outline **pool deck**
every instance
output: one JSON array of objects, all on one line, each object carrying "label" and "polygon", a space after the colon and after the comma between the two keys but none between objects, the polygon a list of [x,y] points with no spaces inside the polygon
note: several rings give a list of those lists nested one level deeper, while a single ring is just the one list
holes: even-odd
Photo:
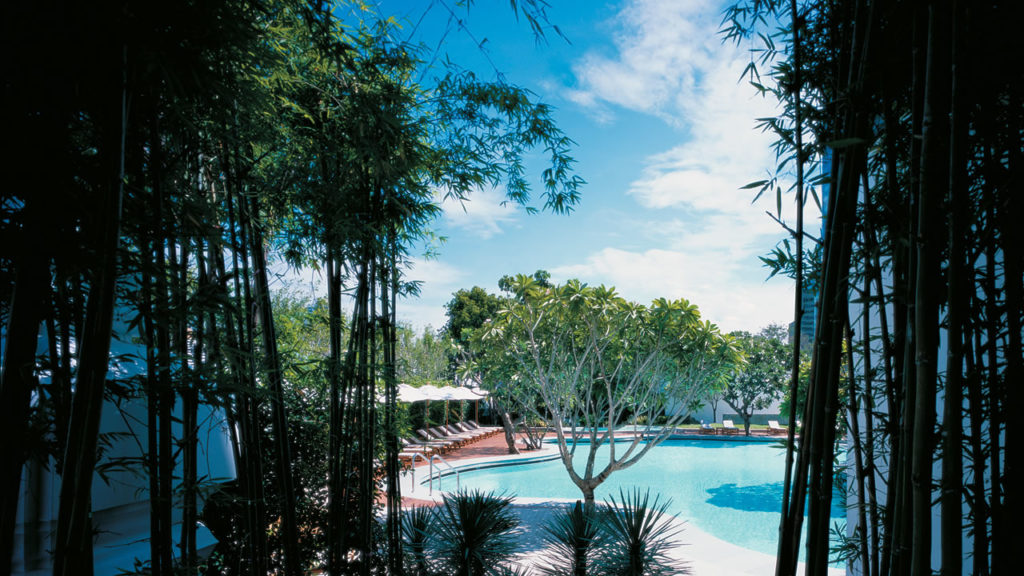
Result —
[{"label": "pool deck", "polygon": [[[671,555],[688,563],[694,576],[715,576],[725,574],[741,576],[758,576],[774,573],[775,557],[737,546],[715,537],[675,517],[682,531],[677,538],[680,544]],[[551,444],[539,450],[523,451],[518,455],[509,455],[504,435],[496,434],[445,454],[443,458],[453,466],[462,469],[485,465],[522,463],[539,459],[553,459],[558,457],[558,448]],[[543,526],[548,520],[566,501],[516,497],[513,506],[521,521],[519,540],[523,551],[517,558],[522,565],[533,565],[541,561]],[[418,458],[416,468],[403,474],[401,486],[403,507],[434,505],[441,499],[440,487],[450,491],[455,480],[450,475],[434,486],[432,495],[426,485],[413,486],[413,475],[418,482],[426,478],[429,467],[425,460]],[[673,436],[686,439],[778,441],[785,437],[760,434],[747,437],[742,434],[720,435],[703,435],[691,432]],[[843,569],[829,568],[829,576],[840,576],[844,574]],[[778,526],[765,526],[765,530],[777,530]],[[798,570],[801,574],[805,568],[801,565]]]}]

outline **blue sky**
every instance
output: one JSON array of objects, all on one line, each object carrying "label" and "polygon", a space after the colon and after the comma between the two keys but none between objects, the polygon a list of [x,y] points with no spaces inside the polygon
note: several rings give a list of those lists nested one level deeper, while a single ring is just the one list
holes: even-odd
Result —
[{"label": "blue sky", "polygon": [[[490,80],[499,69],[507,81],[533,91],[539,99],[555,107],[557,123],[575,142],[576,171],[585,181],[581,203],[571,215],[527,214],[522,208],[501,204],[502,190],[482,190],[463,206],[447,202],[436,232],[448,238],[433,261],[417,257],[409,278],[423,281],[421,297],[400,302],[399,317],[419,327],[444,325],[444,305],[456,290],[479,285],[495,293],[501,275],[546,269],[559,284],[572,277],[588,283],[615,286],[623,297],[646,304],[656,297],[687,298],[724,330],[756,330],[770,323],[788,323],[792,317],[792,282],[778,277],[766,282],[767,272],[758,259],[784,237],[784,231],[764,213],[775,209],[774,197],[751,204],[753,194],[740,186],[764,178],[774,163],[770,137],[755,130],[755,118],[774,115],[775,107],[738,78],[750,58],[745,48],[723,43],[718,33],[724,2],[699,0],[551,1],[550,20],[559,26],[569,42],[549,33],[547,43],[537,43],[524,20],[516,21],[507,0],[476,0],[468,13],[450,1],[380,1],[375,4],[382,15],[394,15],[409,33],[435,47],[454,10],[469,31],[453,29],[446,36],[440,52]],[[533,172],[538,179],[543,166],[539,152]],[[485,53],[474,45],[486,38]]]}]

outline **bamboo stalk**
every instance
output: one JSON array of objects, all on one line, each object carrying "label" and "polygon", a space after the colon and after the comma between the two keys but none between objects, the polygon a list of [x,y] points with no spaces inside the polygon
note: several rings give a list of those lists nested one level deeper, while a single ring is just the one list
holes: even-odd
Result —
[{"label": "bamboo stalk", "polygon": [[96,233],[99,263],[92,281],[87,307],[85,329],[80,345],[79,369],[71,416],[60,495],[54,565],[54,575],[89,575],[93,573],[91,514],[91,494],[109,356],[115,297],[115,291],[124,187],[126,134],[128,127],[127,46],[121,46],[111,54],[119,52],[116,65],[111,64],[112,102],[104,136],[107,178],[97,213],[99,218]]}]

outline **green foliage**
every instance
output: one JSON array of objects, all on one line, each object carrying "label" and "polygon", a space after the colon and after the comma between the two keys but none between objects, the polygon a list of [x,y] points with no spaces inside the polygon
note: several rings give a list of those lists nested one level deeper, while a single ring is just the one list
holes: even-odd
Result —
[{"label": "green foliage", "polygon": [[601,552],[601,565],[604,573],[616,576],[665,576],[691,573],[686,565],[668,555],[674,544],[673,539],[679,534],[671,523],[671,517],[667,513],[669,501],[659,502],[657,495],[651,502],[649,492],[641,493],[638,487],[631,493],[620,492],[619,501],[613,497],[603,515],[601,527],[607,541]]},{"label": "green foliage", "polygon": [[[504,187],[508,201],[567,214],[579,200],[582,181],[571,172],[573,142],[555,126],[551,109],[527,91],[506,82],[483,80],[449,62],[439,78],[428,74],[426,49],[403,42],[393,19],[375,16],[361,3],[324,4],[286,0],[68,4],[55,19],[49,6],[16,0],[3,5],[6,52],[20,54],[6,68],[5,135],[21,143],[7,157],[16,170],[0,204],[0,317],[8,327],[0,356],[15,361],[19,342],[30,370],[5,372],[5,469],[11,479],[19,476],[25,456],[63,455],[67,439],[83,439],[81,475],[116,473],[113,460],[92,458],[100,434],[71,421],[71,403],[85,396],[77,371],[88,303],[114,284],[139,355],[132,389],[117,383],[106,388],[109,398],[145,401],[151,438],[138,437],[151,485],[155,523],[149,568],[157,573],[194,569],[201,560],[185,544],[178,562],[171,553],[175,538],[191,539],[204,480],[187,477],[200,440],[190,416],[202,402],[229,414],[240,458],[231,515],[241,527],[225,540],[235,549],[217,551],[224,564],[258,573],[296,573],[324,564],[324,548],[349,536],[380,539],[350,519],[371,517],[384,441],[406,418],[398,406],[375,406],[378,381],[393,385],[395,368],[412,381],[448,379],[446,339],[402,331],[396,358],[390,358],[396,294],[412,294],[418,288],[400,277],[415,244],[431,236],[441,196],[465,200],[482,187]],[[354,329],[361,356],[342,372],[350,320],[335,304],[280,294],[268,303],[267,252],[291,265],[328,271],[338,291],[373,290],[359,302],[369,318]],[[69,496],[60,521],[84,526],[89,509],[87,482],[64,482],[82,493]],[[548,26],[543,1],[511,3],[539,34]],[[325,463],[344,453],[344,497],[325,486]],[[545,155],[548,167],[535,179],[526,173],[525,157],[537,151]],[[4,496],[4,525],[14,527],[18,481]],[[342,400],[330,401],[342,378],[358,372],[364,389],[346,388]],[[332,409],[357,403],[365,412],[344,422],[330,420]],[[15,385],[14,374],[51,373],[51,381]],[[327,501],[343,502],[348,518],[324,519]],[[106,299],[88,324],[110,322],[112,298]],[[50,340],[45,360],[33,358],[45,322]],[[0,535],[0,550],[12,550],[10,531]],[[99,345],[87,365],[105,366]],[[344,451],[326,449],[344,438]],[[178,420],[172,406],[186,406]]]},{"label": "green foliage", "polygon": [[[807,386],[811,371],[811,359],[810,354],[802,352],[798,375],[798,390],[796,398],[795,412],[791,412],[791,397],[789,389],[784,393],[779,404],[780,415],[786,418],[791,422],[802,419],[806,398]],[[790,417],[791,414],[795,414],[795,418]]]},{"label": "green foliage", "polygon": [[541,573],[547,576],[595,576],[600,573],[602,548],[599,516],[587,511],[579,500],[574,505],[566,508],[555,516],[544,528],[547,547],[545,551],[545,562],[540,568]]},{"label": "green foliage", "polygon": [[[274,293],[272,301],[279,350],[281,357],[285,380],[293,385],[301,388],[310,387],[324,388],[326,384],[325,379],[325,363],[330,351],[329,332],[329,313],[326,299],[303,297],[285,292]],[[344,317],[340,321],[345,324]]]},{"label": "green foliage", "polygon": [[461,491],[453,494],[446,494],[441,505],[436,508],[434,524],[436,528],[437,555],[443,574],[454,576],[482,576],[496,573],[501,562],[507,559],[516,546],[512,531],[518,524],[518,519],[511,509],[511,497],[476,491]]},{"label": "green foliage", "polygon": [[431,544],[434,527],[433,521],[434,517],[432,507],[419,506],[408,510],[403,514],[402,523],[402,530],[403,546],[407,557],[405,565],[411,576],[429,576],[431,572],[431,566],[432,560],[428,558],[428,548]]},{"label": "green foliage", "polygon": [[454,349],[450,338],[445,334],[437,334],[428,327],[420,334],[416,334],[409,326],[400,326],[397,336],[397,375],[400,382],[416,386],[424,384],[443,385],[451,381],[449,365],[449,361]]},{"label": "green foliage", "polygon": [[[474,345],[484,352],[476,357],[477,372],[487,374],[495,394],[516,399],[520,408],[546,421],[557,433],[561,455],[571,479],[583,492],[589,506],[593,500],[593,488],[615,470],[630,466],[667,435],[667,428],[654,428],[649,424],[665,413],[668,428],[682,420],[691,404],[709,390],[721,385],[740,359],[729,338],[722,336],[713,324],[701,320],[698,308],[685,300],[656,300],[648,307],[621,299],[612,287],[590,287],[574,279],[561,286],[546,286],[542,279],[520,275],[506,283],[511,293],[507,308],[485,326]],[[593,453],[610,438],[611,432],[618,424],[648,422],[644,430],[653,440],[641,446],[638,439],[619,453],[612,445],[610,461],[598,471]],[[585,436],[589,455],[581,470],[572,465],[576,447]]]},{"label": "green foliage", "polygon": [[447,323],[444,331],[459,345],[465,347],[471,339],[473,331],[480,329],[487,322],[496,317],[497,313],[504,307],[504,298],[491,294],[481,287],[475,286],[468,290],[460,290],[453,294],[453,298],[446,304]]},{"label": "green foliage", "polygon": [[722,397],[744,420],[745,430],[749,435],[749,420],[755,410],[766,408],[784,395],[789,379],[789,366],[792,355],[792,347],[785,342],[788,337],[786,329],[778,325],[770,325],[756,335],[743,332],[732,333],[747,360],[733,376],[724,390]]}]

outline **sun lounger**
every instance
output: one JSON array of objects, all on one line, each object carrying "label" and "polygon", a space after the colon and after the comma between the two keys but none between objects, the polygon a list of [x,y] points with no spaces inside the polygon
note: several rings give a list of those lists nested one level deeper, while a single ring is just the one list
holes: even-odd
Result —
[{"label": "sun lounger", "polygon": [[453,425],[449,424],[438,427],[442,433],[447,433],[449,438],[462,438],[467,444],[479,439],[479,437],[476,433],[463,432]]},{"label": "sun lounger", "polygon": [[489,432],[494,433],[500,430],[500,427],[490,427],[480,426],[476,421],[472,420],[467,420],[465,423],[474,428],[484,430]]},{"label": "sun lounger", "polygon": [[398,458],[401,462],[407,466],[411,466],[414,460],[417,455],[422,456],[425,463],[427,460],[427,458],[423,456],[423,452],[407,452],[403,451],[398,453]]},{"label": "sun lounger", "polygon": [[723,420],[721,429],[724,434],[738,434],[739,430],[734,424],[732,420]]},{"label": "sun lounger", "polygon": [[777,420],[768,420],[768,434],[786,434],[788,430],[787,427],[780,426]]},{"label": "sun lounger", "polygon": [[407,452],[418,452],[426,456],[429,456],[434,454],[440,452],[443,446],[441,444],[431,445],[416,442],[413,440],[403,438],[401,441],[401,450]]},{"label": "sun lounger", "polygon": [[438,426],[427,429],[431,432],[435,434],[435,436],[448,440],[456,441],[463,445],[472,440],[471,436],[464,434],[451,432],[443,426]]},{"label": "sun lounger", "polygon": [[444,450],[451,449],[458,447],[462,443],[451,439],[446,439],[425,429],[420,428],[416,431],[426,443],[432,443],[444,445]]},{"label": "sun lounger", "polygon": [[471,439],[480,439],[490,434],[488,432],[478,429],[471,429],[462,423],[456,423],[448,426],[448,428],[454,432],[468,435]]},{"label": "sun lounger", "polygon": [[468,442],[470,438],[463,436],[457,436],[446,432],[439,427],[431,427],[426,430],[436,439],[439,441],[453,442],[457,447],[460,447]]}]

